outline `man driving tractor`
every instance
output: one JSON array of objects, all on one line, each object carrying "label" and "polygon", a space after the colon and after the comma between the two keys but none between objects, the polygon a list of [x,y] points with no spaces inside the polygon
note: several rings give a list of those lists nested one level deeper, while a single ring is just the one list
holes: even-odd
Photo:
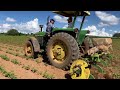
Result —
[{"label": "man driving tractor", "polygon": [[72,17],[70,17],[67,19],[68,23],[68,28],[72,28]]},{"label": "man driving tractor", "polygon": [[47,22],[47,25],[46,32],[49,36],[50,34],[51,33],[53,28],[54,28],[54,24],[55,20],[54,19],[50,19],[50,22]]}]

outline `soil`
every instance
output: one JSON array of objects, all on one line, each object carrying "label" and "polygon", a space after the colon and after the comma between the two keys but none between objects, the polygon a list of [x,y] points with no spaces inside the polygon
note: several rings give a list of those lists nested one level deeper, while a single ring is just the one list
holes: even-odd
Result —
[{"label": "soil", "polygon": [[[47,77],[44,77],[44,73],[47,72],[48,75],[53,75],[54,77],[54,79],[66,79],[65,76],[69,71],[65,71],[57,68],[45,62],[43,62],[43,58],[41,57],[40,57],[36,59],[31,59],[33,58],[27,59],[24,57],[16,56],[5,52],[8,51],[15,54],[18,53],[18,54],[23,56],[24,54],[23,47],[15,46],[14,45],[2,44],[0,43],[1,50],[0,51],[0,55],[7,55],[8,58],[10,58],[10,61],[6,61],[1,58],[0,59],[0,66],[3,66],[4,67],[6,71],[11,72],[9,71],[13,71],[15,75],[16,75],[18,79],[47,79]],[[97,79],[114,79],[113,74],[115,73],[119,74],[120,72],[120,67],[119,69],[120,63],[120,59],[119,61],[117,57],[116,57],[110,62],[112,63],[107,66],[109,67],[102,66],[101,64],[101,66],[106,73],[104,74],[100,73],[96,68],[93,67],[89,70],[91,70],[91,75],[92,73],[96,80]],[[12,59],[15,59],[22,64],[18,65],[17,65],[11,62]],[[10,78],[6,77],[0,72],[0,79],[8,79]],[[24,66],[30,66],[30,70],[27,70],[24,68],[22,67]],[[31,70],[33,68],[34,68],[38,71],[35,73],[34,74]],[[41,61],[38,63],[35,61],[37,60]],[[12,50],[9,49],[12,48]],[[114,53],[116,52],[117,54],[116,50]]]},{"label": "soil", "polygon": [[[45,71],[49,74],[52,75],[57,79],[64,79],[65,75],[67,72],[68,71],[64,71],[60,69],[54,67],[54,66],[46,64],[47,63],[42,62],[42,58],[39,58],[40,61],[41,59],[41,63],[37,63],[35,60],[31,59],[25,60],[27,59],[17,56],[15,56],[11,54],[9,54],[4,51],[8,50],[5,48],[3,48],[1,52],[0,50],[0,54],[3,55],[8,55],[6,56],[10,58],[10,60],[15,59],[19,61],[20,63],[21,61],[21,65],[20,66],[16,65],[9,61],[6,61],[1,59],[0,61],[0,65],[6,66],[5,67],[6,69],[10,71],[10,70],[14,71],[15,74],[17,74],[18,78],[23,78],[27,79],[31,78],[29,79],[36,78],[42,78],[42,76],[40,77],[37,76],[39,75],[36,75],[30,71],[28,71],[22,68],[22,66],[25,66],[23,65],[28,66],[28,65],[32,68],[30,69],[34,68],[38,70],[37,71],[44,73]],[[16,51],[11,51],[14,52]]]}]

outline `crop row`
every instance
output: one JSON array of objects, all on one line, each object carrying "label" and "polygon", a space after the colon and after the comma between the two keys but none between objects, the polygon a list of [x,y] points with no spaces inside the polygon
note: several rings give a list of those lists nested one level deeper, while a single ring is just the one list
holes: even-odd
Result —
[{"label": "crop row", "polygon": [[[21,62],[20,63],[17,59],[13,59],[9,60],[11,59],[6,55],[0,55],[1,58],[6,61],[11,61],[13,64],[18,65],[20,66],[26,70],[30,70],[31,72],[36,73],[43,76],[44,78],[51,79],[55,78],[54,75],[49,74],[47,71],[42,72],[37,70],[36,68],[32,67],[29,65],[22,65]],[[2,67],[0,67],[0,71],[4,74],[2,75],[5,75],[5,77],[8,77],[12,79],[17,79],[17,78],[14,74],[13,72],[9,72],[5,71],[6,70]]]}]

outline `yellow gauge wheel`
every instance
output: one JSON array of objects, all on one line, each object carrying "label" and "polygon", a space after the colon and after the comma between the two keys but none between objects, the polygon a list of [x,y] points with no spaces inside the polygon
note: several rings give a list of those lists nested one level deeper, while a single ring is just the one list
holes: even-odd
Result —
[{"label": "yellow gauge wheel", "polygon": [[75,61],[74,61],[70,68],[70,74],[72,79],[88,79],[90,75],[90,69],[86,67],[88,67],[87,61],[86,63],[84,60],[77,60]]}]

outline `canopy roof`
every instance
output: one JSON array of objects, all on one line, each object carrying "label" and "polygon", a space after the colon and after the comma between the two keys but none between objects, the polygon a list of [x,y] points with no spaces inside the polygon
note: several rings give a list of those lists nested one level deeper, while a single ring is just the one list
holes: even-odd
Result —
[{"label": "canopy roof", "polygon": [[83,15],[89,16],[90,14],[90,12],[88,11],[53,11],[53,12],[66,17],[75,16],[77,13],[77,16],[85,16]]}]

